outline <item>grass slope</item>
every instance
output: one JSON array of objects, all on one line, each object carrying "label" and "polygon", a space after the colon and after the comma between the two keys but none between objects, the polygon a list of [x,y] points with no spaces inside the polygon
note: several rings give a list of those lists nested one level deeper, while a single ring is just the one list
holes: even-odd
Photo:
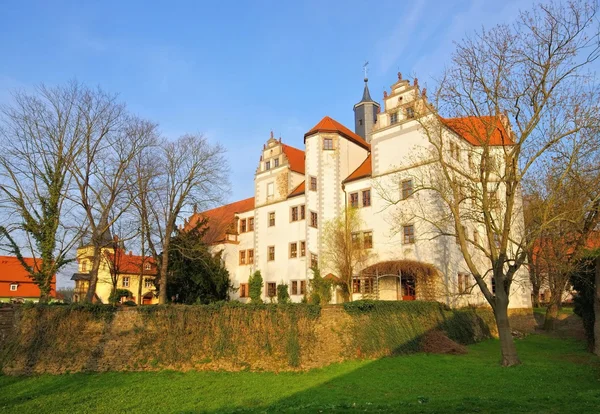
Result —
[{"label": "grass slope", "polygon": [[600,360],[585,351],[582,342],[533,335],[516,343],[524,365],[508,369],[499,367],[499,343],[493,340],[470,346],[468,355],[452,356],[419,354],[369,361],[348,362],[304,373],[218,372],[157,372],[103,373],[29,377],[0,377],[0,413],[60,413],[87,412],[91,413],[138,412],[164,413],[253,411],[266,412],[293,411],[350,411],[385,412],[394,411],[427,413],[431,412],[576,413],[596,412],[600,406]]}]

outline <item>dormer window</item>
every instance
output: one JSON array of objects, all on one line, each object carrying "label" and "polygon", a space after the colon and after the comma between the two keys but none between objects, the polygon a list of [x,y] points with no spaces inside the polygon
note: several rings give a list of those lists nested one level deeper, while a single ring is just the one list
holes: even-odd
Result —
[{"label": "dormer window", "polygon": [[396,124],[398,121],[398,113],[396,112],[391,114],[390,115],[390,125]]},{"label": "dormer window", "polygon": [[266,161],[265,164],[265,168],[266,170],[270,170],[270,161]]},{"label": "dormer window", "polygon": [[17,291],[18,287],[18,284],[11,284],[10,287],[10,291]]}]

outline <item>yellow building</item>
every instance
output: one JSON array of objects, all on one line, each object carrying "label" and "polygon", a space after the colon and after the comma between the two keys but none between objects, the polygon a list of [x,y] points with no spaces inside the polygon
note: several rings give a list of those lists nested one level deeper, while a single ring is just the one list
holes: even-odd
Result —
[{"label": "yellow building", "polygon": [[[148,257],[133,255],[131,251],[127,254],[123,248],[106,247],[102,249],[101,261],[99,269],[94,301],[102,303],[108,303],[114,285],[117,289],[127,290],[131,293],[130,298],[122,300],[131,300],[138,304],[155,304],[159,302],[155,294],[154,279],[158,273],[156,264],[152,257]],[[94,247],[89,245],[78,248],[77,252],[78,272],[74,274],[71,279],[75,281],[75,290],[73,298],[74,302],[83,301],[89,288],[90,278],[90,272],[92,265]],[[141,282],[141,297],[139,292]]]}]

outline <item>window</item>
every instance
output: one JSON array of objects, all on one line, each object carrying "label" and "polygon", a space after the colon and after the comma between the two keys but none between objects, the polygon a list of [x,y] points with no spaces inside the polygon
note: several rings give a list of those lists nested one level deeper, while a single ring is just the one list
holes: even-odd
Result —
[{"label": "window", "polygon": [[363,125],[363,121],[361,118],[359,121],[359,125],[362,126]]},{"label": "window", "polygon": [[298,221],[298,207],[292,207],[291,210],[291,222]]},{"label": "window", "polygon": [[390,115],[390,125],[396,124],[398,121],[398,113],[396,112],[391,114]]},{"label": "window", "polygon": [[269,227],[275,226],[275,212],[270,212],[268,213],[269,217]]},{"label": "window", "polygon": [[128,277],[123,277],[122,282],[122,287],[129,287],[130,283],[130,278]]},{"label": "window", "polygon": [[363,292],[365,293],[372,294],[374,291],[374,279],[372,278],[367,278],[363,280]]},{"label": "window", "polygon": [[239,290],[240,294],[240,298],[245,298],[249,297],[249,285],[246,283],[240,283],[240,287]]},{"label": "window", "polygon": [[144,270],[151,270],[151,264],[149,263],[145,263],[144,268]]},{"label": "window", "polygon": [[415,116],[415,112],[413,107],[407,107],[406,110],[406,114],[407,118],[414,118]]},{"label": "window", "polygon": [[274,167],[278,167],[279,165],[279,158],[276,158],[274,161]]},{"label": "window", "polygon": [[353,284],[352,282],[353,288],[353,293],[360,293],[361,291],[361,280],[359,279],[353,279]]},{"label": "window", "polygon": [[458,293],[461,294],[467,293],[468,287],[468,274],[462,273],[458,273]]},{"label": "window", "polygon": [[247,251],[243,250],[239,252],[239,264],[241,265],[245,265],[246,263],[246,252]]},{"label": "window", "polygon": [[151,288],[153,286],[153,282],[152,279],[148,278],[145,278],[144,281],[144,287],[147,288]]},{"label": "window", "polygon": [[267,200],[269,200],[273,198],[274,196],[274,182],[273,184],[272,182],[267,184]]},{"label": "window", "polygon": [[479,237],[478,232],[475,228],[475,230],[473,230],[473,242],[474,244],[478,244],[479,242]]},{"label": "window", "polygon": [[302,257],[306,256],[306,242],[304,241],[300,241],[300,256]]},{"label": "window", "polygon": [[253,231],[254,229],[254,218],[249,218],[247,219],[248,223],[248,231]]},{"label": "window", "polygon": [[330,138],[324,138],[323,141],[323,149],[326,150],[333,150],[333,140]]},{"label": "window", "polygon": [[294,243],[290,243],[290,258],[296,258],[297,256],[297,242],[292,242]]},{"label": "window", "polygon": [[275,260],[275,246],[269,246],[268,249],[268,261],[272,261]]},{"label": "window", "polygon": [[496,248],[500,248],[500,236],[496,233],[494,233],[493,236],[494,243]]},{"label": "window", "polygon": [[18,287],[18,284],[14,283],[16,284],[10,284],[10,291],[17,291]]},{"label": "window", "polygon": [[313,191],[317,191],[317,178],[315,177],[310,177],[310,190]]},{"label": "window", "polygon": [[470,152],[468,155],[468,165],[470,169],[474,169],[475,168],[472,154]]},{"label": "window", "polygon": [[318,266],[318,256],[316,254],[312,253],[311,254],[311,268],[317,268]]},{"label": "window", "polygon": [[268,282],[267,285],[267,296],[271,298],[275,297],[276,295],[276,283],[274,282]]},{"label": "window", "polygon": [[368,231],[363,233],[363,245],[365,249],[369,249],[373,247],[373,235],[372,231]]},{"label": "window", "polygon": [[247,263],[249,264],[253,264],[254,262],[254,251],[253,249],[249,249],[247,252]]},{"label": "window", "polygon": [[353,232],[351,235],[351,245],[353,248],[360,249],[360,233],[358,232]]},{"label": "window", "polygon": [[267,161],[265,164],[265,168],[266,170],[270,170],[270,161]]},{"label": "window", "polygon": [[240,233],[243,233],[247,231],[247,223],[246,219],[241,219],[240,222]]},{"label": "window", "polygon": [[413,193],[413,183],[412,179],[406,179],[408,180],[403,180],[401,184],[402,190],[401,188],[402,194],[402,199],[406,199],[410,197]]},{"label": "window", "polygon": [[291,284],[291,295],[297,295],[298,293],[298,281],[292,281]]},{"label": "window", "polygon": [[84,260],[81,265],[82,270],[80,271],[84,272],[87,272],[87,262],[88,261]]},{"label": "window", "polygon": [[353,208],[358,208],[359,200],[358,193],[351,193],[350,196],[350,206]]},{"label": "window", "polygon": [[362,193],[362,203],[363,207],[367,207],[371,205],[371,194],[370,189],[366,190],[363,190]]},{"label": "window", "polygon": [[301,205],[300,208],[300,220],[304,220],[305,218],[305,205]]},{"label": "window", "polygon": [[313,212],[310,213],[311,218],[311,222],[310,225],[315,228],[319,227],[318,226],[318,218],[317,213]]},{"label": "window", "polygon": [[414,233],[414,225],[407,225],[403,226],[403,243],[406,244],[411,244],[415,242]]},{"label": "window", "polygon": [[307,281],[304,280],[300,281],[300,293],[301,295],[305,295],[306,293],[306,282]]}]

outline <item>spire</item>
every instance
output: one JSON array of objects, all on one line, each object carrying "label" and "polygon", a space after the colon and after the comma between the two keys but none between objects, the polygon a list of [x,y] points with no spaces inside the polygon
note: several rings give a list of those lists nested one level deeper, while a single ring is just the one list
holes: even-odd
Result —
[{"label": "spire", "polygon": [[368,78],[365,77],[364,80],[365,84],[362,98],[360,102],[358,103],[365,102],[374,102],[371,97],[370,94],[368,87]]}]

